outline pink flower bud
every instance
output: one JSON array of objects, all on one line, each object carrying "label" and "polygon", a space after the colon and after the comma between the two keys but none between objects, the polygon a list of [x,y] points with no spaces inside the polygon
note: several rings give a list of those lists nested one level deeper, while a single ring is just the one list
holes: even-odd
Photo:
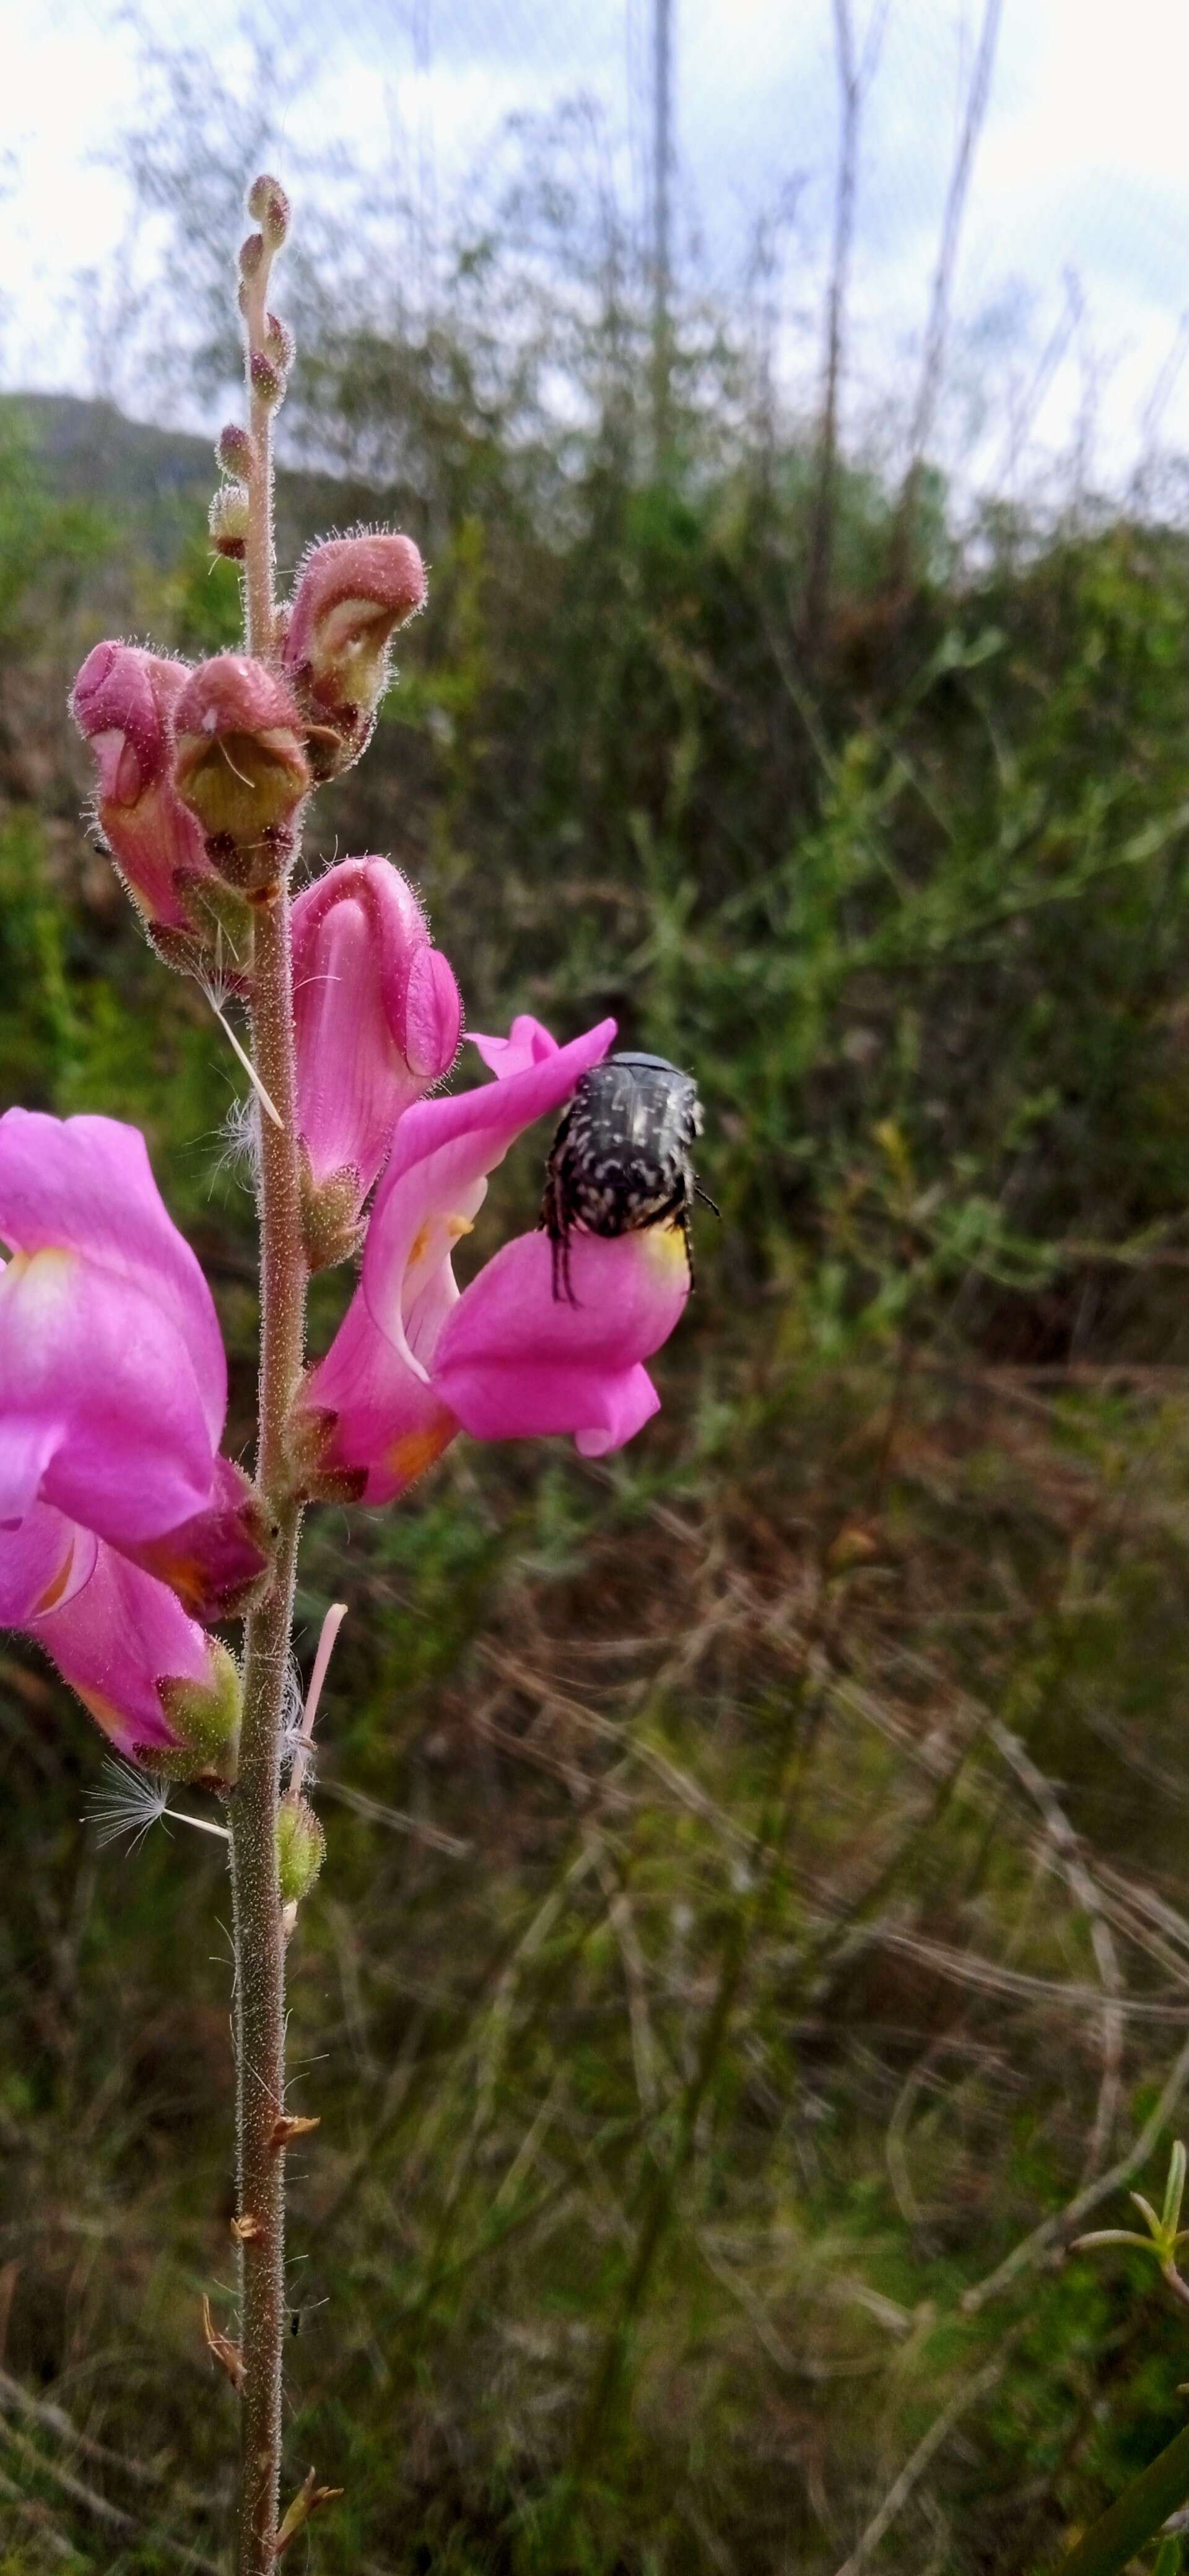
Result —
[{"label": "pink flower bud", "polygon": [[204,829],[206,852],[219,874],[235,886],[256,891],[278,881],[292,858],[297,816],[311,784],[300,716],[287,689],[263,663],[245,655],[225,654],[200,665],[188,678],[175,709],[177,747],[174,780],[179,794]]},{"label": "pink flower bud", "polygon": [[253,444],[248,432],[237,423],[226,424],[220,433],[215,452],[221,469],[237,480],[244,481],[249,477],[255,460]]},{"label": "pink flower bud", "polygon": [[[172,963],[192,966],[214,945],[225,896],[205,851],[201,828],[176,795],[172,779],[175,709],[188,677],[187,666],[115,640],[97,644],[80,669],[70,701],[74,720],[90,747],[98,770],[97,816],[118,869],[151,932],[165,934],[157,943]],[[228,924],[233,957],[243,953]]]},{"label": "pink flower bud", "polygon": [[279,369],[285,372],[292,366],[296,351],[296,344],[292,332],[281,318],[271,311],[266,314],[265,338],[267,354]]},{"label": "pink flower bud", "polygon": [[395,630],[425,604],[425,571],[416,545],[405,535],[385,533],[328,540],[315,546],[306,558],[292,603],[283,662],[318,728],[310,745],[318,776],[331,776],[355,760],[366,745],[387,680],[390,641]]},{"label": "pink flower bud", "polygon": [[299,1128],[305,1172],[308,1249],[313,1267],[323,1267],[354,1249],[362,1207],[386,1159],[395,1125],[407,1107],[451,1068],[459,1042],[462,1006],[448,961],[431,946],[421,907],[411,887],[387,859],[372,857],[341,862],[301,894],[293,909],[292,926]]},{"label": "pink flower bud", "polygon": [[249,219],[259,224],[270,248],[280,248],[287,236],[291,219],[290,203],[286,192],[279,181],[266,172],[257,177],[249,189],[246,202]]},{"label": "pink flower bud", "polygon": [[247,237],[241,245],[239,255],[239,264],[241,275],[245,280],[255,276],[259,270],[264,256],[265,246],[262,234],[258,232]]},{"label": "pink flower bud", "polygon": [[262,401],[269,404],[278,403],[284,391],[284,377],[281,369],[271,357],[260,351],[255,351],[251,354],[249,371],[253,390]]}]

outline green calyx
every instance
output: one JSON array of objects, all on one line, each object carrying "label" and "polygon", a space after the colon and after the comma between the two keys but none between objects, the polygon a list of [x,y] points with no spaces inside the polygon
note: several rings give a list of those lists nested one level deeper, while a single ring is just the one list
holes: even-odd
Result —
[{"label": "green calyx", "polygon": [[303,1798],[295,1802],[283,1801],[277,1817],[277,1852],[279,1893],[284,1904],[298,1904],[312,1889],[320,1873],[325,1855],[325,1834],[319,1818]]},{"label": "green calyx", "polygon": [[157,1685],[162,1705],[178,1740],[173,1750],[165,1752],[153,1749],[151,1766],[163,1776],[177,1781],[198,1781],[221,1789],[232,1786],[237,1778],[242,1699],[241,1675],[236,1661],[224,1646],[212,1638],[209,1642],[210,1680],[202,1683],[180,1678],[165,1678]]}]

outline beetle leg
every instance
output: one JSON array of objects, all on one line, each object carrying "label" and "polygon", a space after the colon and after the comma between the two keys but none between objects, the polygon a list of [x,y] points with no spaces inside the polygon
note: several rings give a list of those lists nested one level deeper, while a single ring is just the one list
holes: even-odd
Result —
[{"label": "beetle leg", "polygon": [[559,1201],[560,1194],[556,1175],[550,1174],[542,1203],[540,1223],[548,1233],[551,1252],[551,1281],[553,1302],[561,1302],[563,1297],[572,1307],[577,1304],[570,1277],[569,1254],[569,1233]]},{"label": "beetle leg", "polygon": [[703,1203],[710,1208],[711,1212],[721,1221],[721,1211],[718,1206],[697,1180],[693,1184],[695,1196]]}]

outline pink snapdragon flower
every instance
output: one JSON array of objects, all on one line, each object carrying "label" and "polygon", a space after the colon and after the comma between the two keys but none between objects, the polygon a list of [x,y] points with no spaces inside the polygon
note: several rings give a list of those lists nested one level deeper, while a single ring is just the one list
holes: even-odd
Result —
[{"label": "pink snapdragon flower", "polygon": [[44,1504],[35,1504],[18,1528],[0,1528],[0,1625],[20,1630],[41,1645],[112,1743],[126,1757],[175,1775],[227,1786],[236,1776],[240,1707],[239,1673],[227,1650],[184,1613],[174,1593],[74,1522]]},{"label": "pink snapdragon flower", "polygon": [[305,890],[293,905],[291,918],[299,1133],[308,1249],[314,1268],[354,1248],[361,1209],[382,1167],[396,1123],[406,1109],[450,1069],[458,1049],[462,1005],[448,961],[431,944],[421,905],[403,875],[384,857],[341,861]]},{"label": "pink snapdragon flower", "polygon": [[205,1616],[224,1616],[266,1565],[252,1489],[219,1451],[227,1400],[226,1362],[213,1302],[196,1258],[168,1216],[154,1183],[140,1132],[103,1116],[58,1119],[14,1108],[0,1119],[0,1238],[13,1256],[0,1271],[0,1526],[20,1524],[41,1501],[130,1557],[144,1557]]},{"label": "pink snapdragon flower", "polygon": [[115,862],[138,909],[152,927],[183,934],[210,922],[209,900],[218,882],[205,850],[203,829],[179,798],[172,781],[176,705],[189,677],[188,665],[110,639],[95,646],[80,669],[71,697],[71,712],[95,759],[98,774],[96,806],[98,818]]},{"label": "pink snapdragon flower", "polygon": [[601,1455],[628,1440],[657,1408],[659,1398],[643,1363],[669,1337],[690,1291],[688,1263],[680,1229],[653,1227],[606,1241],[576,1232],[570,1249],[575,1305],[553,1298],[551,1248],[541,1231],[507,1242],[460,1294],[451,1266],[452,1246],[471,1231],[491,1173],[526,1127],[561,1108],[584,1073],[604,1056],[616,1032],[609,1019],[561,1049],[536,1022],[521,1020],[508,1040],[475,1040],[500,1075],[491,1085],[408,1108],[397,1129],[370,1223],[359,1287],[330,1350],[308,1380],[302,1404],[321,1488],[383,1502],[399,1494],[463,1430],[485,1440],[568,1432],[585,1455]]}]

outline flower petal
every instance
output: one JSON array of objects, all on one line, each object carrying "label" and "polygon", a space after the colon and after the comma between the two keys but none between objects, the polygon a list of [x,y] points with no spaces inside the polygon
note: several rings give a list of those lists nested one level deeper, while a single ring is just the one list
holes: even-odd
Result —
[{"label": "flower petal", "polygon": [[328,1469],[367,1474],[366,1499],[386,1500],[404,1487],[455,1436],[456,1420],[434,1385],[434,1351],[458,1298],[450,1258],[455,1240],[467,1231],[483,1199],[488,1175],[524,1128],[564,1103],[585,1071],[605,1054],[615,1034],[615,1022],[608,1021],[504,1080],[449,1098],[420,1102],[407,1110],[398,1127],[373,1211],[359,1287],[331,1349],[307,1382],[305,1405],[336,1417],[324,1457]]},{"label": "flower petal", "polygon": [[559,1051],[557,1042],[543,1025],[528,1013],[516,1017],[508,1037],[491,1036],[468,1031],[469,1042],[474,1045],[488,1069],[500,1079],[525,1070]]},{"label": "flower petal", "polygon": [[667,1339],[683,1311],[689,1292],[688,1260],[681,1228],[655,1226],[606,1241],[575,1231],[570,1240],[570,1271],[576,1304],[554,1296],[551,1248],[543,1233],[521,1236],[503,1247],[466,1290],[442,1330],[433,1370],[437,1390],[471,1436],[489,1439],[573,1432],[585,1454],[601,1454],[629,1439],[657,1407],[655,1391],[641,1363]]},{"label": "flower petal", "polygon": [[250,1604],[269,1565],[266,1510],[256,1489],[242,1469],[222,1455],[216,1459],[210,1496],[204,1508],[174,1529],[124,1550],[133,1560],[172,1588],[188,1612],[206,1625],[239,1616]]},{"label": "flower petal", "polygon": [[229,1654],[185,1614],[171,1590],[109,1548],[99,1546],[89,1578],[66,1602],[21,1624],[44,1648],[109,1739],[129,1758],[165,1765],[180,1776],[234,1780],[239,1717],[239,1679]]},{"label": "flower petal", "polygon": [[49,1248],[16,1255],[0,1275],[0,1517],[11,1519],[27,1509],[37,1495],[116,1543],[151,1537],[187,1519],[209,1499],[213,1462],[207,1418],[187,1345],[173,1322],[140,1287],[73,1252]]},{"label": "flower petal", "polygon": [[92,1535],[45,1505],[36,1505],[16,1529],[0,1529],[0,1627],[24,1627],[33,1616],[64,1606],[91,1576],[99,1545]]},{"label": "flower petal", "polygon": [[197,1259],[170,1218],[153,1179],[144,1138],[136,1128],[102,1116],[81,1116],[63,1120],[13,1107],[0,1120],[0,1237],[14,1253],[69,1251],[143,1292],[172,1326],[189,1357],[189,1373],[206,1421],[212,1450],[218,1446],[226,1410],[226,1362],[214,1304]]},{"label": "flower petal", "polygon": [[366,1475],[360,1498],[376,1505],[393,1499],[442,1454],[460,1427],[421,1372],[410,1364],[376,1327],[358,1290],[334,1342],[309,1383],[309,1402],[335,1415],[334,1423],[319,1462],[319,1472]]},{"label": "flower petal", "polygon": [[315,1187],[343,1171],[355,1172],[359,1208],[386,1158],[394,1126],[405,1109],[448,1070],[457,1051],[461,1007],[448,961],[431,948],[421,905],[402,874],[382,857],[343,861],[305,890],[293,907],[292,922],[299,1130]]},{"label": "flower petal", "polygon": [[[362,1270],[361,1291],[374,1322],[403,1356],[410,1356],[406,1319],[423,1299],[436,1272],[448,1271],[452,1242],[469,1228],[485,1194],[487,1178],[519,1136],[539,1118],[561,1108],[585,1072],[605,1055],[616,1033],[616,1022],[609,1020],[494,1084],[412,1107],[401,1123],[375,1204]],[[415,1358],[421,1370],[431,1365],[437,1332],[455,1295],[451,1276],[433,1301],[434,1334],[420,1334]]]}]

